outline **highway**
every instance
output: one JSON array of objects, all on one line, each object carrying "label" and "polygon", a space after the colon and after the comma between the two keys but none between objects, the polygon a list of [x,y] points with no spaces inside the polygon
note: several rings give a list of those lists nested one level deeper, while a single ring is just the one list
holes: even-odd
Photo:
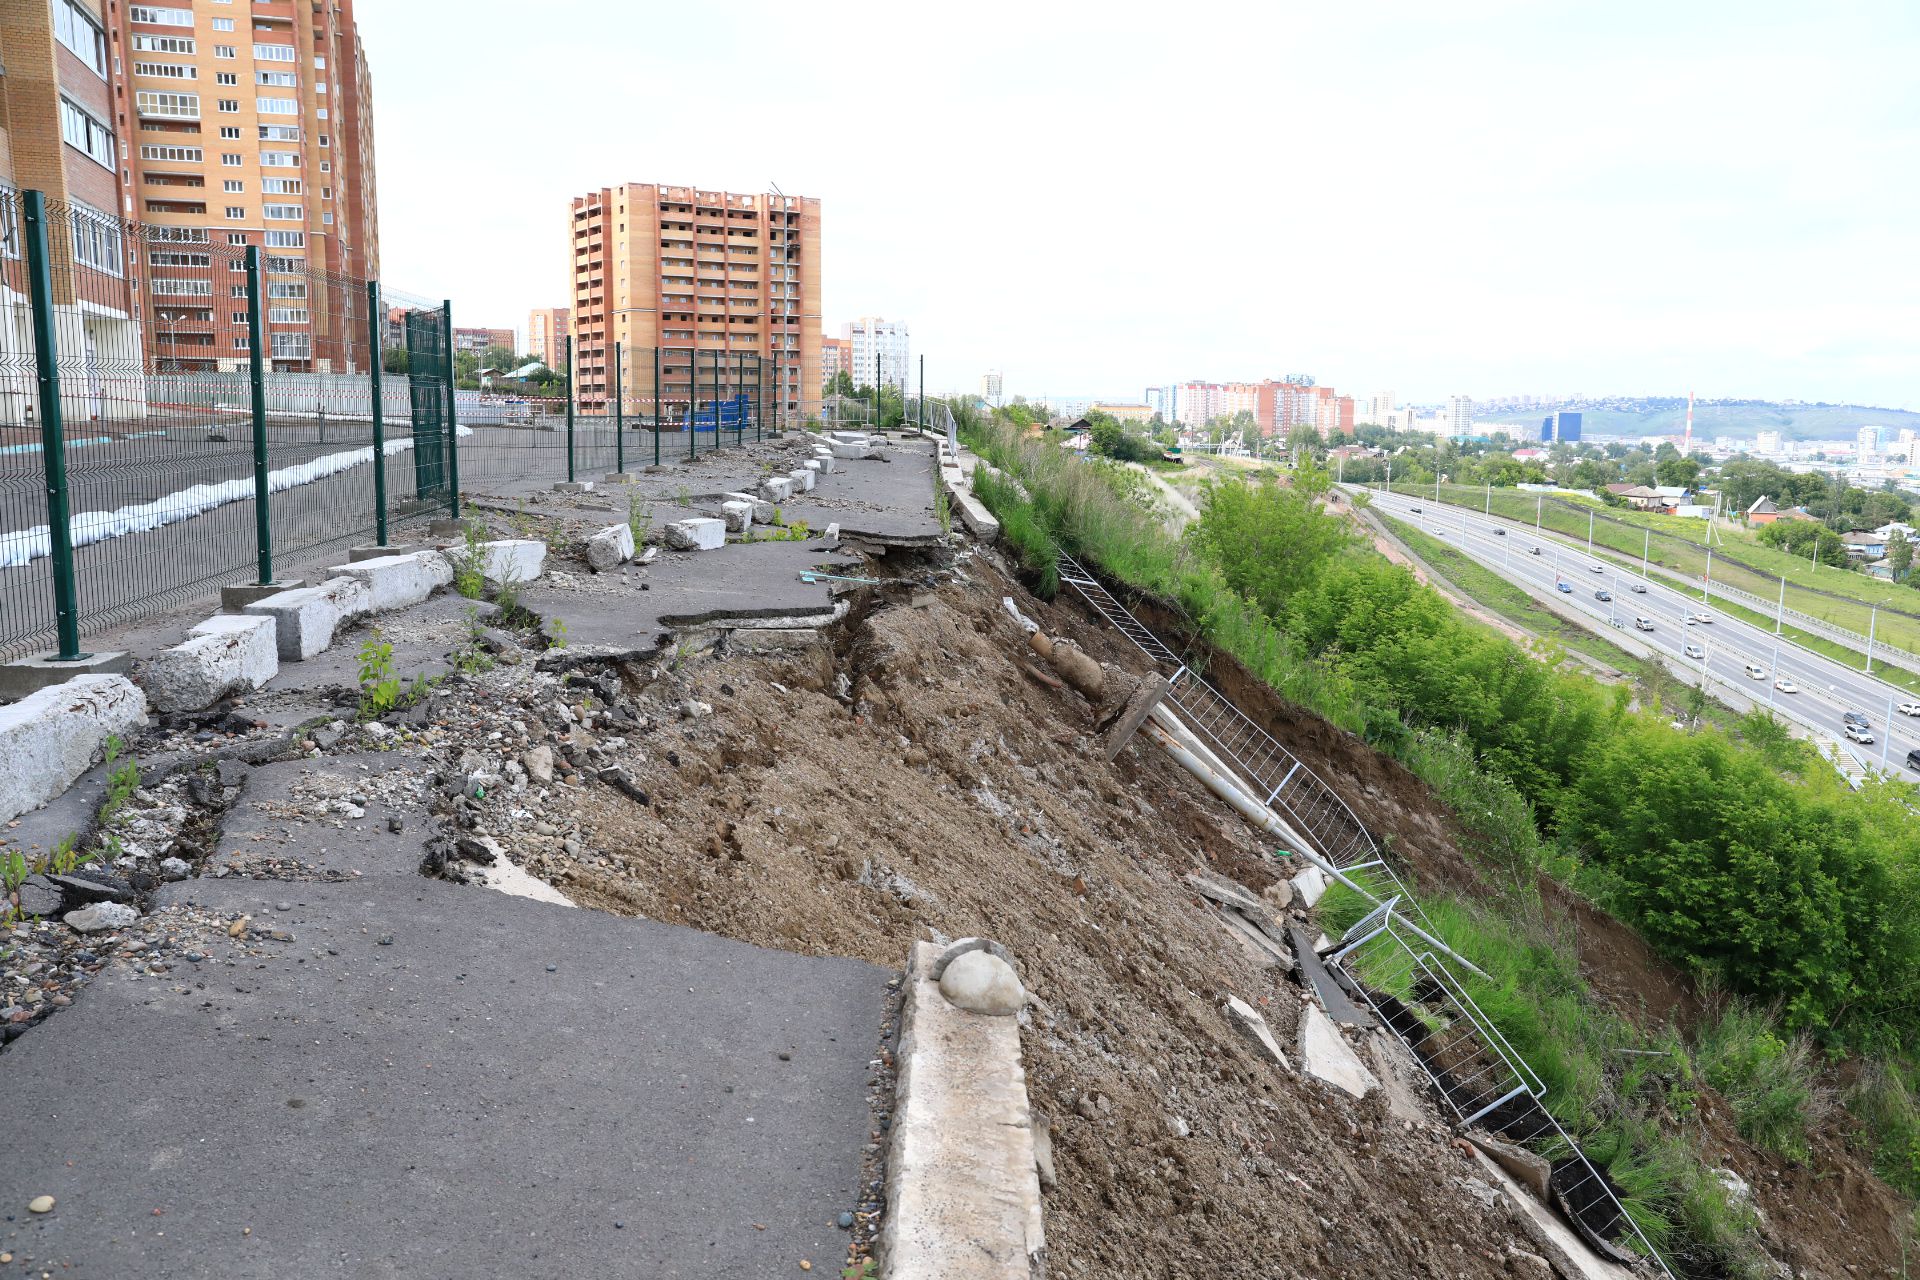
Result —
[{"label": "highway", "polygon": [[[1350,494],[1365,491],[1374,510],[1395,517],[1449,543],[1501,577],[1542,598],[1555,597],[1591,619],[1597,634],[1628,633],[1663,654],[1670,669],[1684,679],[1704,672],[1782,717],[1840,744],[1861,767],[1913,777],[1904,767],[1908,751],[1920,748],[1920,719],[1901,714],[1896,707],[1920,697],[1839,663],[1783,642],[1768,631],[1729,617],[1717,607],[1606,559],[1586,554],[1584,547],[1521,523],[1406,496],[1344,486]],[[1865,714],[1875,741],[1868,746],[1846,740],[1842,715],[1849,710]],[[1781,676],[1799,689],[1791,694],[1775,686]],[[1635,626],[1637,617],[1653,624],[1650,631]],[[1749,675],[1749,664],[1765,673],[1760,679]],[[1686,623],[1704,612],[1713,621]],[[1611,600],[1596,598],[1604,590]]]}]

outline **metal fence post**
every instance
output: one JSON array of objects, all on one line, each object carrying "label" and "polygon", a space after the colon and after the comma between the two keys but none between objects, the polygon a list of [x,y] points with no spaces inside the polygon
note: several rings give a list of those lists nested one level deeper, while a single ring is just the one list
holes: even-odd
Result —
[{"label": "metal fence post", "polygon": [[265,342],[260,282],[260,248],[249,244],[245,251],[244,263],[246,276],[254,479],[258,583],[263,586],[273,583],[271,533],[270,490],[268,469],[267,422],[264,357]]},{"label": "metal fence post", "polygon": [[370,371],[370,399],[373,446],[373,473],[376,514],[377,546],[389,546],[385,465],[386,461],[383,410],[383,359],[380,290],[378,281],[369,280],[366,287],[368,311],[367,330],[371,354]]},{"label": "metal fence post", "polygon": [[570,335],[564,338],[564,349],[566,388],[566,451],[567,479],[569,483],[575,482],[575,400],[573,339]]},{"label": "metal fence post", "polygon": [[756,443],[764,439],[766,404],[765,366],[763,358],[756,352],[754,356]]},{"label": "metal fence post", "polygon": [[661,396],[661,357],[660,348],[656,345],[653,349],[652,418],[653,432],[653,464],[656,468],[661,465],[660,416],[662,407]]},{"label": "metal fence post", "polygon": [[80,651],[76,572],[72,542],[68,484],[66,477],[61,397],[45,196],[40,190],[27,190],[23,194],[41,428],[43,471],[46,487],[58,641],[55,661],[79,661],[91,656]]},{"label": "metal fence post", "polygon": [[925,430],[927,425],[924,368],[924,352],[919,358],[919,407],[918,424],[921,430]]},{"label": "metal fence post", "polygon": [[451,320],[451,302],[443,299],[442,318],[444,343],[443,358],[447,397],[447,444],[449,503],[450,516],[458,520],[460,509],[458,457],[457,389],[454,353],[454,331]]},{"label": "metal fence post", "polygon": [[724,353],[716,350],[713,361],[713,401],[715,425],[715,450],[722,447],[720,431],[721,413],[721,378],[724,362]]},{"label": "metal fence post", "polygon": [[623,424],[623,386],[621,368],[621,343],[616,339],[613,351],[614,420],[616,451],[616,472],[625,474]]},{"label": "metal fence post", "polygon": [[773,349],[773,365],[775,394],[773,424],[776,435],[780,434],[782,413],[784,409],[784,387],[780,356],[780,348],[776,345]]},{"label": "metal fence post", "polygon": [[689,370],[688,432],[689,438],[689,460],[697,458],[697,347],[688,350]]}]

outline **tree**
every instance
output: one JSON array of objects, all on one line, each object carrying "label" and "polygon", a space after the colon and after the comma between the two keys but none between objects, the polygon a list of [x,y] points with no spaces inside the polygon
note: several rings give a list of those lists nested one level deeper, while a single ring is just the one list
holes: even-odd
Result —
[{"label": "tree", "polygon": [[1914,554],[1914,547],[1902,531],[1896,529],[1889,536],[1886,553],[1888,564],[1896,581],[1905,580],[1912,565]]},{"label": "tree", "polygon": [[845,368],[837,371],[826,389],[828,394],[844,397],[852,397],[855,393],[855,387],[850,373]]},{"label": "tree", "polygon": [[1656,463],[1654,471],[1659,485],[1691,489],[1701,470],[1700,464],[1691,458],[1682,458],[1677,456]]}]

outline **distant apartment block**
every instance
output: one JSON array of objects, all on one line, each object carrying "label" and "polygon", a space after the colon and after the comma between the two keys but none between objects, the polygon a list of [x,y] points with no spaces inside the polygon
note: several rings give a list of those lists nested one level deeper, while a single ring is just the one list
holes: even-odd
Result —
[{"label": "distant apartment block", "polygon": [[1856,436],[1858,457],[1864,460],[1881,454],[1882,428],[1876,425],[1867,425],[1859,428]]},{"label": "distant apartment block", "polygon": [[[371,82],[351,0],[320,5],[264,0],[245,6],[214,0],[176,0],[170,5],[110,3],[108,36],[115,77],[114,122],[124,134],[125,214],[171,230],[186,254],[195,243],[261,247],[269,293],[267,358],[278,369],[324,371],[364,366],[366,334],[346,331],[363,308],[305,297],[311,282],[293,278],[311,269],[362,280],[379,276]],[[235,367],[245,359],[245,333],[233,336],[229,299],[165,294],[158,275],[147,292],[149,338],[156,358],[172,369]],[[55,10],[73,13],[77,31],[85,15],[76,0],[52,0]]]},{"label": "distant apartment block", "polygon": [[1364,409],[1360,411],[1365,413],[1364,422],[1383,427],[1388,424],[1394,410],[1394,396],[1392,392],[1375,393],[1366,399]]},{"label": "distant apartment block", "polygon": [[1576,442],[1582,439],[1582,413],[1575,411],[1556,411],[1543,419],[1539,437],[1541,442]]},{"label": "distant apartment block", "polygon": [[829,337],[823,334],[820,338],[821,352],[821,382],[823,390],[830,386],[839,374],[843,372],[852,376],[851,345],[846,339]]},{"label": "distant apartment block", "polygon": [[1472,431],[1472,415],[1473,409],[1471,396],[1456,395],[1449,398],[1448,422],[1451,434],[1457,437],[1471,436]]},{"label": "distant apartment block", "polygon": [[509,328],[469,328],[456,326],[454,330],[454,347],[456,351],[478,353],[497,347],[512,351],[515,347],[515,331]]},{"label": "distant apartment block", "polygon": [[903,388],[910,385],[910,338],[907,322],[888,321],[878,317],[865,317],[846,325],[843,338],[848,342],[852,381],[858,386],[874,386],[877,377],[881,384]]},{"label": "distant apartment block", "polygon": [[[1355,424],[1355,400],[1351,397],[1339,396],[1333,388],[1269,379],[1258,382],[1219,383],[1191,381],[1167,389],[1176,405],[1176,420],[1184,427],[1195,430],[1220,417],[1232,417],[1244,410],[1252,415],[1256,428],[1264,435],[1283,435],[1292,427],[1311,427],[1324,433],[1352,435]],[[1150,388],[1149,403],[1154,403]]]},{"label": "distant apartment block", "polygon": [[[628,182],[573,198],[571,211],[573,320],[577,392],[580,402],[598,407],[610,399],[613,345],[618,341],[635,353],[625,361],[623,378],[629,398],[650,395],[651,349],[661,348],[663,384],[686,383],[694,351],[761,357],[767,389],[783,423],[793,414],[817,413],[821,375],[820,200],[773,194],[742,194],[684,186]],[[712,357],[701,354],[701,370]]]},{"label": "distant apartment block", "polygon": [[1170,385],[1146,388],[1143,398],[1144,402],[1151,405],[1164,422],[1173,423],[1178,420],[1178,387]]},{"label": "distant apartment block", "polygon": [[1125,403],[1095,402],[1089,405],[1088,412],[1102,412],[1122,422],[1145,423],[1150,421],[1155,412],[1153,406],[1142,403]]},{"label": "distant apartment block", "polygon": [[563,340],[571,335],[570,308],[566,307],[536,308],[529,315],[526,350],[521,354],[531,354],[549,368],[557,368],[563,361]]},{"label": "distant apartment block", "polygon": [[1776,454],[1781,452],[1782,440],[1781,433],[1777,431],[1762,431],[1757,434],[1755,446],[1757,451],[1764,454]]},{"label": "distant apartment block", "polygon": [[998,371],[989,371],[982,376],[981,385],[981,394],[988,404],[997,407],[1001,405],[1003,397],[1003,375]]}]

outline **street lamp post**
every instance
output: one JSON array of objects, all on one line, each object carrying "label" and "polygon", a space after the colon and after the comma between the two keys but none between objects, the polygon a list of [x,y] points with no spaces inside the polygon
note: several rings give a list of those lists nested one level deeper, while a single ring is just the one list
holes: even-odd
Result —
[{"label": "street lamp post", "polygon": [[1589,517],[1589,534],[1587,544],[1587,553],[1591,557],[1593,553],[1592,548],[1594,529],[1594,517],[1595,513],[1590,508]]},{"label": "street lamp post", "polygon": [[1650,528],[1643,531],[1643,565],[1642,574],[1644,580],[1648,575],[1648,567],[1650,548]]},{"label": "street lamp post", "polygon": [[1785,579],[1783,574],[1780,583],[1780,589],[1776,612],[1776,636],[1780,635],[1782,631],[1784,606]]},{"label": "street lamp post", "polygon": [[1871,668],[1872,650],[1874,642],[1877,619],[1877,605],[1873,605],[1870,614],[1870,626],[1866,649],[1865,673],[1871,675]]},{"label": "street lamp post", "polygon": [[1703,603],[1709,602],[1710,594],[1712,551],[1709,547],[1707,552],[1706,569],[1703,579]]}]

